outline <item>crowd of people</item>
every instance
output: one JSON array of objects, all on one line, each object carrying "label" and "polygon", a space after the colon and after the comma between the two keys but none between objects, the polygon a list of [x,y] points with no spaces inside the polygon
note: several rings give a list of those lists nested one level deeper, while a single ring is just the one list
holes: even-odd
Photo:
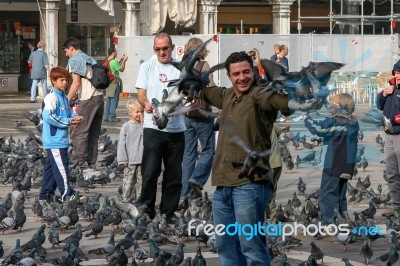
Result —
[{"label": "crowd of people", "polygon": [[[259,86],[258,81],[267,82],[257,49],[246,52],[235,52],[229,55],[225,62],[226,73],[231,83],[230,88],[216,86],[211,74],[206,87],[203,83],[194,84],[199,88],[186,113],[170,116],[166,128],[160,129],[154,122],[155,101],[162,102],[165,95],[171,93],[173,87],[168,86],[169,81],[180,78],[181,73],[174,65],[172,56],[175,46],[168,33],[157,33],[154,38],[154,56],[141,64],[136,84],[137,95],[128,101],[126,108],[130,119],[122,125],[119,137],[117,156],[118,163],[124,167],[122,194],[123,201],[147,206],[146,211],[151,218],[155,218],[157,186],[162,173],[160,213],[166,215],[169,224],[177,221],[176,212],[180,203],[187,198],[200,198],[205,184],[211,175],[211,184],[216,188],[213,197],[213,216],[215,224],[257,224],[267,218],[275,222],[275,198],[278,181],[282,172],[282,162],[278,140],[281,130],[275,122],[279,113],[287,117],[296,111],[289,108],[289,96]],[[102,90],[97,89],[89,82],[90,66],[98,62],[80,50],[79,40],[69,37],[62,46],[69,61],[67,68],[57,67],[50,70],[51,89],[49,94],[44,93],[43,116],[43,133],[44,147],[48,153],[48,160],[44,172],[40,200],[44,200],[58,189],[63,199],[75,194],[69,184],[68,157],[69,137],[68,128],[72,126],[71,143],[74,150],[74,163],[87,178],[97,174],[98,144],[102,121],[120,122],[115,115],[122,84],[119,73],[125,70],[126,54],[117,60],[117,51],[113,47],[109,49],[107,59],[111,73],[115,77],[106,93],[106,102]],[[356,160],[359,125],[353,114],[355,107],[354,100],[350,94],[340,93],[332,97],[327,105],[330,114],[325,120],[317,121],[307,116],[304,120],[305,127],[313,134],[322,137],[327,148],[322,173],[319,205],[323,224],[329,224],[335,216],[334,208],[343,214],[347,209],[346,190],[348,181],[352,178]],[[391,128],[385,127],[386,138],[385,149],[387,174],[389,181],[389,190],[392,200],[392,210],[386,214],[400,217],[400,199],[397,192],[400,187],[400,181],[397,136],[400,132],[400,106],[397,99],[400,80],[400,62],[393,67],[394,79],[378,96],[378,107],[392,123]],[[216,235],[216,243],[221,265],[269,265],[269,258],[265,237],[258,235],[249,240],[243,235],[226,235]],[[260,154],[267,149],[272,151],[267,160],[261,158],[247,178],[241,178],[238,174],[248,156],[248,149]],[[282,66],[285,72],[289,71],[287,45],[275,45],[271,60]],[[211,105],[221,110],[219,133],[217,145],[212,118],[203,115],[211,111]],[[198,55],[194,68],[200,73],[209,71],[210,67],[206,60],[208,51],[205,47]],[[186,53],[202,44],[202,39],[192,38],[184,45]],[[43,43],[39,43],[37,54],[32,53],[30,60],[35,71],[37,58],[44,56]],[[69,104],[79,97],[79,107],[76,113],[70,110]],[[33,76],[32,88],[45,76]],[[41,71],[48,70],[45,59],[41,59],[44,65]],[[72,82],[67,92],[68,78],[72,77]],[[247,150],[238,142],[247,144]],[[242,163],[238,169],[237,162]]]}]

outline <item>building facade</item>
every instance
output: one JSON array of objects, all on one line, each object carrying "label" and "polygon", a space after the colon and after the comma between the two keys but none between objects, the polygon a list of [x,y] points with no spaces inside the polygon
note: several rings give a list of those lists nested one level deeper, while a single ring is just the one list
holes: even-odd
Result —
[{"label": "building facade", "polygon": [[[49,57],[50,67],[66,65],[67,60],[61,47],[66,38],[72,36],[79,38],[82,44],[82,50],[100,61],[106,59],[108,46],[118,42],[118,36],[150,35],[160,31],[166,31],[173,35],[179,35],[192,33],[209,34],[257,34],[338,33],[386,34],[396,32],[396,24],[399,5],[391,0],[377,7],[369,2],[358,0],[329,1],[325,0],[254,0],[250,1],[228,0],[116,0],[112,1],[92,0],[13,0],[0,3],[0,93],[20,91],[28,91],[30,82],[27,61],[30,54],[28,42],[46,41],[46,51]],[[367,18],[358,18],[365,14],[371,15]],[[382,16],[376,19],[372,16]]]}]

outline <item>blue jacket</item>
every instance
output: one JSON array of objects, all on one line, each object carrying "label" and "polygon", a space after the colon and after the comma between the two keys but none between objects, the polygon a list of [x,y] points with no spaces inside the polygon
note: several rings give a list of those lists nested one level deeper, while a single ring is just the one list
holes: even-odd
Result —
[{"label": "blue jacket", "polygon": [[[377,107],[378,109],[383,111],[383,115],[387,118],[391,120],[393,124],[394,117],[399,114],[400,114],[400,89],[398,86],[393,92],[392,94],[385,97],[383,96],[383,92],[379,93],[377,96]],[[389,133],[393,134],[399,134],[400,132],[400,125],[393,125],[392,132]]]},{"label": "blue jacket", "polygon": [[71,124],[71,117],[75,116],[76,114],[72,112],[69,105],[69,101],[64,91],[58,90],[52,87],[50,93],[45,96],[42,107],[43,127],[42,134],[42,138],[44,149],[51,149],[68,148],[69,144],[68,129]]},{"label": "blue jacket", "polygon": [[83,77],[86,77],[88,64],[94,65],[97,64],[96,60],[79,50],[76,54],[71,57],[68,61],[68,65],[67,70],[68,68],[69,72],[75,73]]},{"label": "blue jacket", "polygon": [[324,172],[332,176],[340,177],[343,174],[347,174],[353,177],[354,168],[356,160],[359,125],[356,119],[338,115],[328,117],[322,121],[315,121],[309,118],[305,119],[305,125],[312,134],[322,137],[324,145],[327,145],[327,150],[324,162]]}]

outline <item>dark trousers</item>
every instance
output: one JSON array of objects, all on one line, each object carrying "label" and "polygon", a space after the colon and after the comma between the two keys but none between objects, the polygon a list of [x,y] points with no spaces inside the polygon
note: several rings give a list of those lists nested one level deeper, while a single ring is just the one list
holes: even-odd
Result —
[{"label": "dark trousers", "polygon": [[342,215],[344,211],[347,211],[347,200],[346,196],[348,180],[343,178],[332,176],[324,172],[323,171],[321,182],[319,196],[319,205],[323,224],[326,225],[332,223],[333,219],[336,215],[333,209],[337,209]]},{"label": "dark trousers", "polygon": [[96,163],[98,156],[98,142],[101,129],[102,118],[104,111],[104,103],[103,96],[93,96],[90,100],[80,101],[78,109],[78,115],[83,116],[82,121],[76,125],[71,135],[72,145],[74,149],[75,153],[75,158],[77,164],[83,168],[86,168],[85,162],[90,165]]},{"label": "dark trousers", "polygon": [[60,149],[47,149],[48,157],[47,161],[44,167],[43,174],[42,185],[39,197],[39,199],[46,199],[47,196],[53,196],[57,187],[60,193],[62,201],[64,201],[66,197],[74,194],[74,191],[68,183],[70,178],[69,165],[68,148],[62,148]]},{"label": "dark trousers", "polygon": [[165,170],[163,174],[162,189],[162,194],[160,208],[161,214],[171,215],[176,211],[179,203],[182,184],[182,162],[184,147],[184,133],[168,133],[153,129],[145,128],[143,135],[143,142],[144,148],[142,160],[142,182],[141,195],[138,204],[147,206],[147,211],[152,219],[155,215],[155,204],[156,198],[158,177],[160,176],[162,163],[163,161]]}]

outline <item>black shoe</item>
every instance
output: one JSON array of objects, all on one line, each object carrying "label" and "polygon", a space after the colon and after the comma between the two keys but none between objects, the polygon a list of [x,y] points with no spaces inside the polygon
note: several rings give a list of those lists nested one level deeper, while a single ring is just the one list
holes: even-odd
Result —
[{"label": "black shoe", "polygon": [[36,101],[30,101],[30,103],[36,103]]},{"label": "black shoe", "polygon": [[179,218],[174,214],[176,213],[171,213],[173,214],[167,215],[167,219],[166,219],[168,224],[176,224],[179,220]]},{"label": "black shoe", "polygon": [[190,182],[188,182],[189,185],[192,189],[194,198],[198,198],[202,197],[202,188],[198,185],[194,183]]}]

